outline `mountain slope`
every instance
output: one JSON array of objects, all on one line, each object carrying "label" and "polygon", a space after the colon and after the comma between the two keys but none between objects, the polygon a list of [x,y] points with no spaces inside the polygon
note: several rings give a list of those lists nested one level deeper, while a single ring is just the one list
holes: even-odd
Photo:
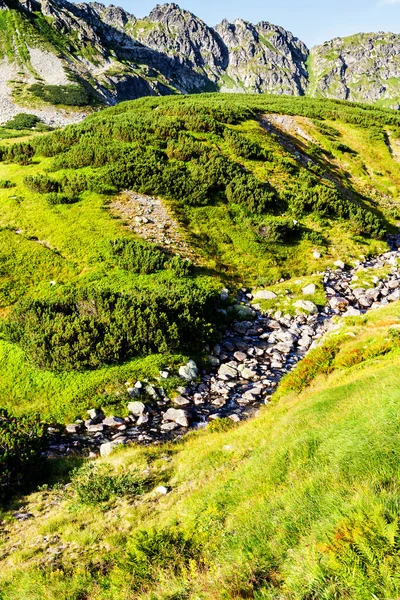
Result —
[{"label": "mountain slope", "polygon": [[[71,477],[65,462],[54,465],[50,484],[1,513],[4,530],[0,543],[0,591],[5,600],[75,600],[166,599],[289,598],[390,598],[399,596],[400,543],[398,491],[399,413],[399,303],[370,313],[368,317],[353,318],[307,359],[309,387],[301,379],[307,375],[302,364],[287,378],[272,405],[263,408],[257,418],[230,430],[197,432],[180,443],[148,448],[129,448],[85,466]],[[145,488],[135,496],[129,489],[129,476],[142,479]],[[31,515],[25,520],[15,518],[13,514]],[[62,484],[51,485],[63,475]],[[164,495],[155,489],[162,483]],[[112,492],[119,481],[119,493]],[[392,348],[388,351],[388,339],[392,340]]]},{"label": "mountain slope", "polygon": [[399,58],[399,36],[392,34],[364,34],[343,39],[336,39],[310,51],[301,41],[280,27],[264,22],[254,25],[239,19],[232,23],[224,21],[213,29],[191,13],[173,4],[158,5],[146,18],[138,19],[121,8],[94,3],[73,4],[63,0],[38,0],[23,2],[2,0],[0,11],[0,118],[2,122],[21,111],[33,112],[52,125],[77,121],[94,108],[144,96],[219,91],[317,96],[379,103],[397,108],[400,99]]},{"label": "mountain slope", "polygon": [[334,98],[353,101],[377,103],[399,109],[400,83],[400,35],[381,32],[377,34],[360,34],[345,38],[337,38],[312,49],[309,59],[309,69],[310,83],[307,93],[312,96]]},{"label": "mountain slope", "polygon": [[[195,349],[184,332],[193,326],[200,341],[212,333],[209,317],[215,314],[202,300],[223,287],[266,286],[285,280],[276,292],[284,297],[283,308],[297,277],[308,277],[332,265],[338,258],[352,263],[363,256],[383,253],[387,246],[381,235],[393,231],[399,217],[400,163],[392,150],[400,140],[400,115],[393,111],[304,98],[206,94],[182,97],[148,98],[121,104],[89,117],[82,123],[48,134],[9,140],[1,148],[0,179],[0,249],[2,257],[0,276],[0,324],[14,313],[17,331],[0,339],[0,392],[4,405],[23,411],[39,410],[48,421],[65,421],[82,417],[94,398],[103,405],[123,410],[125,382],[135,377],[157,377],[162,367],[169,364],[173,371]],[[156,305],[183,295],[205,313],[171,337],[170,322],[159,325],[169,339],[151,339],[143,357],[134,339],[128,345],[116,338],[121,322],[109,335],[85,322],[89,334],[78,341],[85,352],[69,352],[75,342],[67,336],[61,340],[49,319],[39,335],[24,334],[25,315],[34,310],[35,302],[43,302],[51,314],[56,300],[63,299],[75,312],[76,303],[71,294],[88,293],[93,302],[103,293],[128,297],[133,289]],[[113,253],[114,242],[131,244],[133,255],[146,250],[134,245],[143,237],[154,241],[145,248],[155,261],[137,258],[131,266]],[[182,242],[176,246],[169,222],[154,218],[150,198],[157,196],[174,220]],[[153,245],[158,245],[168,255],[191,256],[195,263],[193,272],[171,268]],[[150,213],[138,209],[137,198],[146,200]],[[52,348],[65,349],[56,359],[52,358]],[[78,305],[88,303],[79,296]],[[42,348],[51,349],[43,357]]]},{"label": "mountain slope", "polygon": [[[37,104],[36,114],[46,116],[46,106],[40,99],[47,99],[54,104],[54,94],[40,93],[40,87],[48,85],[62,86],[75,85],[82,89],[83,100],[77,104],[110,104],[147,95],[162,95],[179,92],[187,93],[228,88],[252,91],[303,94],[306,80],[305,63],[308,51],[304,45],[282,29],[263,23],[255,27],[240,20],[233,25],[224,22],[214,31],[192,14],[172,4],[156,7],[146,19],[139,20],[117,7],[106,7],[97,3],[76,5],[66,2],[47,1],[26,4],[4,4],[1,14],[0,47],[3,60],[0,66],[0,76],[3,82],[0,114],[3,121],[17,111],[15,103],[30,109]],[[32,91],[32,83],[38,90]]]}]

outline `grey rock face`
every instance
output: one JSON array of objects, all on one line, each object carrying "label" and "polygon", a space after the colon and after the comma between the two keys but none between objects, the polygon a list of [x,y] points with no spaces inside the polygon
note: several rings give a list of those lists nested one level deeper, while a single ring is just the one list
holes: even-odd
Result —
[{"label": "grey rock face", "polygon": [[307,78],[306,63],[308,55],[308,50],[304,43],[282,28],[263,21],[255,26],[238,18],[233,24],[225,20],[215,28],[228,51],[228,63],[225,75],[222,79],[221,91],[231,91],[240,92],[245,90],[261,93],[268,93],[302,95],[305,91],[307,84]]},{"label": "grey rock face", "polygon": [[[27,13],[34,13],[29,20],[30,34],[24,41],[18,31],[19,44],[25,44],[29,55],[29,38],[36,37],[37,49],[50,50],[67,74],[71,73],[91,87],[95,98],[107,105],[148,95],[165,95],[177,92],[192,93],[204,91],[245,92],[318,96],[368,102],[379,102],[400,109],[400,36],[393,34],[362,34],[343,39],[337,38],[313,49],[310,53],[305,44],[285,29],[264,21],[254,25],[239,18],[231,24],[225,20],[213,29],[199,18],[175,4],[157,5],[146,18],[139,19],[117,6],[105,6],[97,2],[76,4],[63,0],[21,0],[11,5],[28,18]],[[27,83],[38,81],[53,84],[54,67],[45,61],[37,79],[32,64],[19,65],[17,48],[15,54],[15,72],[23,72]],[[62,36],[66,49],[64,53],[52,46],[52,42],[35,22],[38,11],[48,18],[55,36]],[[11,79],[4,65],[0,64],[0,73],[6,81]],[[9,0],[0,0],[0,11],[11,7]]]},{"label": "grey rock face", "polygon": [[310,56],[310,85],[308,89],[308,94],[313,96],[334,98],[353,101],[369,102],[384,101],[386,105],[398,109],[400,97],[400,36],[395,34],[381,32],[377,33],[355,35],[347,38],[336,38],[312,49]]}]

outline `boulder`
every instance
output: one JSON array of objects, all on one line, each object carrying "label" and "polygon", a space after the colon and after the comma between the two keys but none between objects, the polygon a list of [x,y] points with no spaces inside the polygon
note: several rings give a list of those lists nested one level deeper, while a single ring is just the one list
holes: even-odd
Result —
[{"label": "boulder", "polygon": [[255,300],[272,300],[278,298],[277,294],[271,291],[267,290],[259,290],[255,292],[254,297]]},{"label": "boulder", "polygon": [[243,322],[238,322],[234,323],[233,328],[233,330],[237,333],[241,335],[245,335],[252,324],[247,321],[241,321]]},{"label": "boulder", "polygon": [[179,406],[186,406],[190,404],[190,400],[189,399],[182,396],[183,395],[178,395],[173,399],[173,403]]},{"label": "boulder", "polygon": [[140,396],[141,392],[141,390],[135,387],[127,387],[127,391],[130,397],[133,398]]},{"label": "boulder", "polygon": [[237,369],[227,363],[226,363],[222,365],[221,366],[218,371],[218,378],[226,381],[232,379],[236,379],[238,374]]},{"label": "boulder", "polygon": [[222,301],[226,301],[229,297],[229,290],[225,288],[221,291],[220,297]]},{"label": "boulder", "polygon": [[143,414],[139,416],[136,423],[137,426],[141,426],[147,424],[149,421],[149,417],[147,414]]},{"label": "boulder", "polygon": [[144,414],[146,409],[145,404],[141,402],[137,401],[133,401],[135,402],[129,402],[128,405],[128,409],[129,413],[135,416],[140,416]]},{"label": "boulder", "polygon": [[159,398],[159,394],[154,386],[150,384],[147,384],[145,388],[145,392],[154,400],[158,400]]},{"label": "boulder", "polygon": [[99,423],[97,424],[90,424],[86,425],[86,428],[88,432],[96,433],[97,432],[102,432],[104,431],[104,427],[103,423]]},{"label": "boulder", "polygon": [[372,304],[373,303],[373,299],[366,296],[363,296],[359,298],[358,301],[360,305],[361,306],[365,308],[369,308]]},{"label": "boulder", "polygon": [[240,373],[241,377],[247,380],[255,379],[257,377],[257,373],[251,369],[246,367],[240,371],[242,372]]},{"label": "boulder", "polygon": [[313,302],[309,301],[300,300],[294,303],[294,307],[306,312],[310,314],[318,314],[318,309],[316,305]]},{"label": "boulder", "polygon": [[252,319],[254,318],[256,314],[254,310],[250,307],[246,305],[236,305],[234,308],[234,313],[235,311],[237,317],[242,320],[247,319]]},{"label": "boulder", "polygon": [[75,424],[70,424],[66,426],[66,432],[69,434],[75,434],[80,432],[82,428],[81,424],[73,423]]},{"label": "boulder", "polygon": [[356,289],[352,290],[353,294],[356,299],[358,299],[365,295],[366,291],[366,289],[364,288],[354,288]]},{"label": "boulder", "polygon": [[312,283],[303,288],[302,291],[303,295],[314,295],[316,291],[316,285]]},{"label": "boulder", "polygon": [[189,427],[189,416],[186,410],[181,409],[169,408],[163,415],[163,421],[171,421],[183,427]]},{"label": "boulder", "polygon": [[400,289],[396,289],[394,292],[387,296],[387,300],[391,302],[394,301],[396,301],[400,299]]},{"label": "boulder", "polygon": [[361,315],[361,311],[351,306],[349,306],[347,310],[343,314],[344,317],[351,316],[359,316]]},{"label": "boulder", "polygon": [[165,422],[160,426],[161,431],[166,432],[171,431],[177,428],[178,426],[178,424],[174,422]]},{"label": "boulder", "polygon": [[124,444],[126,440],[124,438],[120,438],[120,439],[109,442],[104,443],[100,445],[100,456],[105,457],[111,454],[115,448],[122,444]]},{"label": "boulder", "polygon": [[208,362],[212,367],[216,367],[220,365],[220,360],[216,356],[210,355],[208,357]]},{"label": "boulder", "polygon": [[337,312],[342,312],[346,310],[349,304],[349,302],[347,299],[340,296],[335,296],[329,300],[329,304],[331,308]]},{"label": "boulder", "polygon": [[189,360],[187,364],[179,368],[179,376],[183,379],[188,380],[186,381],[191,381],[197,378],[198,376],[198,369],[196,364],[193,360]]}]

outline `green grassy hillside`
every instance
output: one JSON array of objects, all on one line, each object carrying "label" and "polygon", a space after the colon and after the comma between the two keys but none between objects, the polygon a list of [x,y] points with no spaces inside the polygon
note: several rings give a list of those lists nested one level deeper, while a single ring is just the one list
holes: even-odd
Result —
[{"label": "green grassy hillside", "polygon": [[[1,322],[0,357],[2,405],[22,411],[39,410],[45,419],[65,420],[79,417],[93,401],[120,408],[122,382],[145,374],[155,377],[162,366],[174,367],[187,356],[201,354],[204,341],[218,334],[213,317],[219,290],[224,286],[270,286],[280,280],[312,275],[340,258],[348,262],[385,250],[384,233],[396,230],[400,182],[400,166],[396,150],[400,134],[400,117],[396,112],[338,102],[289,97],[202,95],[193,97],[149,98],[122,104],[89,117],[81,124],[51,133],[1,142],[0,181],[10,183],[0,188],[0,300]],[[198,257],[192,272],[182,271],[174,254],[186,251],[158,249],[149,242],[139,243],[140,235],[130,220],[113,209],[124,189],[160,197],[180,226],[180,238]],[[137,339],[127,339],[125,316],[139,310],[145,331],[156,331],[140,352]],[[97,316],[90,315],[82,307],[88,302],[95,303]],[[183,316],[176,332],[172,324],[177,313]],[[194,306],[198,307],[198,320],[188,317]],[[143,313],[150,297],[154,311]],[[178,310],[178,298],[190,311]],[[188,340],[199,340],[197,349]],[[60,339],[58,326],[65,332]]]},{"label": "green grassy hillside", "polygon": [[[6,600],[73,600],[154,599],[329,598],[367,599],[397,597],[400,591],[400,547],[398,489],[399,416],[400,404],[399,303],[349,320],[285,378],[271,405],[262,409],[257,418],[223,432],[223,428],[191,434],[178,444],[157,447],[123,449],[68,476],[66,464],[53,465],[53,481],[63,476],[71,485],[51,484],[19,501],[1,514],[4,533],[0,545],[0,596]],[[27,522],[16,521],[11,515],[22,508],[33,515]],[[161,483],[170,490],[164,497],[154,490]]]}]

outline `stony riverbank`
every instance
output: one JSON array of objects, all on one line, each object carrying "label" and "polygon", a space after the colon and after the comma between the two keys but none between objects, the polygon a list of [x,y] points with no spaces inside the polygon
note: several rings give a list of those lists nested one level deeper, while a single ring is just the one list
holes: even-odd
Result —
[{"label": "stony riverbank", "polygon": [[[158,383],[141,382],[127,383],[127,390],[132,400],[128,406],[129,417],[106,417],[101,410],[90,409],[87,421],[79,421],[64,428],[49,428],[50,435],[49,456],[81,454],[88,456],[104,455],[120,444],[135,443],[150,444],[178,438],[192,428],[204,427],[209,421],[224,417],[239,421],[255,415],[261,404],[267,404],[282,377],[295,366],[334,324],[333,317],[359,315],[367,311],[400,299],[400,271],[398,264],[400,257],[400,235],[389,239],[391,250],[381,256],[372,258],[349,268],[339,261],[334,269],[327,270],[322,277],[327,299],[325,307],[319,308],[307,299],[310,289],[304,288],[304,299],[293,304],[297,313],[293,316],[278,311],[271,314],[262,313],[256,299],[268,295],[243,289],[239,294],[236,303],[241,319],[234,322],[219,344],[209,350],[210,369],[200,372],[193,360],[179,370],[183,385],[178,389],[179,395],[172,399],[167,396],[160,382],[169,376],[168,371],[162,372]],[[359,283],[362,272],[372,274],[370,285],[362,287]],[[387,276],[383,280],[373,274],[386,269]]]}]

